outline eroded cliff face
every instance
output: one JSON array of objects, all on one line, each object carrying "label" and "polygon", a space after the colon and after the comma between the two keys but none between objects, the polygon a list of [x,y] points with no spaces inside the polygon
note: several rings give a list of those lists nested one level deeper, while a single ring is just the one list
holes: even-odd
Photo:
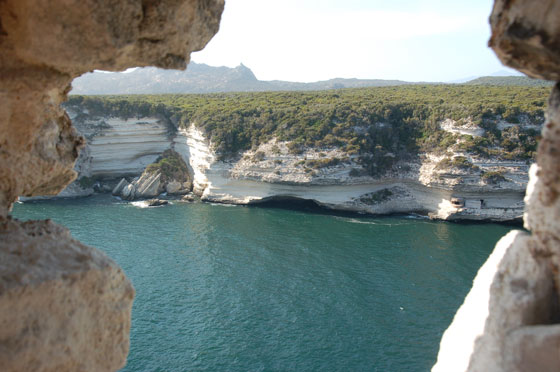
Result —
[{"label": "eroded cliff face", "polygon": [[0,2],[0,155],[0,254],[3,258],[0,267],[0,362],[3,371],[33,370],[38,371],[107,371],[120,369],[126,362],[131,307],[134,291],[120,268],[96,249],[84,246],[70,237],[67,230],[48,221],[24,222],[11,220],[7,215],[18,196],[55,195],[76,177],[72,167],[85,140],[72,127],[70,119],[60,105],[66,98],[72,79],[86,72],[98,69],[117,71],[131,67],[152,65],[165,68],[185,68],[192,51],[200,50],[217,31],[224,0],[105,1],[93,0],[46,1],[36,0],[5,0]]},{"label": "eroded cliff face", "polygon": [[[256,203],[276,198],[299,198],[313,200],[328,208],[378,214],[401,213],[427,213],[435,219],[470,219],[511,220],[521,218],[524,206],[523,195],[528,179],[527,174],[529,166],[526,162],[476,158],[460,152],[450,155],[422,154],[416,162],[404,161],[394,166],[392,171],[377,177],[354,173],[361,167],[357,162],[357,156],[348,155],[339,149],[317,149],[307,148],[302,154],[294,154],[288,150],[288,143],[274,139],[253,150],[247,151],[230,161],[220,161],[212,146],[195,124],[185,129],[181,129],[174,140],[176,149],[191,166],[194,176],[194,191],[208,201],[242,204]],[[448,164],[441,166],[441,159],[449,157],[468,157],[473,166],[467,169],[461,169]],[[495,172],[500,175],[498,180],[483,178],[489,172]]]},{"label": "eroded cliff face", "polygon": [[[207,201],[240,204],[257,203],[277,198],[298,198],[312,200],[327,208],[378,214],[403,213],[422,213],[438,219],[512,220],[521,219],[524,207],[523,196],[527,182],[528,162],[478,157],[460,150],[462,139],[457,137],[457,143],[441,154],[431,153],[411,154],[410,160],[397,162],[389,172],[373,177],[363,170],[359,155],[351,155],[338,148],[305,148],[300,154],[290,151],[289,142],[274,139],[226,161],[222,160],[204,134],[194,123],[175,132],[170,120],[148,117],[125,120],[103,115],[91,116],[79,104],[67,108],[77,118],[75,126],[89,138],[84,155],[76,165],[81,177],[118,177],[140,174],[145,166],[141,159],[150,161],[165,149],[172,148],[179,152],[188,165],[193,178],[194,192]],[[465,120],[468,124],[455,122],[449,119],[440,122],[441,128],[449,132],[467,134],[477,137],[485,136],[485,130]],[[508,123],[502,120],[498,126],[539,129],[541,125],[527,121],[519,124]]]},{"label": "eroded cliff face", "polygon": [[174,127],[168,120],[162,117],[145,117],[124,119],[113,117],[103,117],[93,116],[75,106],[65,107],[75,127],[86,139],[87,144],[75,166],[75,170],[79,173],[80,177],[93,177],[108,178],[141,174],[146,166],[156,160],[165,150],[169,149],[173,137]]}]

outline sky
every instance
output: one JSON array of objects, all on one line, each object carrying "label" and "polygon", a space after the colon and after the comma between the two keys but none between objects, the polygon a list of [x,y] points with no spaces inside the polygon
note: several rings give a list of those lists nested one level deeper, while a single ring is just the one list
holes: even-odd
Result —
[{"label": "sky", "polygon": [[234,67],[242,63],[251,69],[259,80],[281,80],[309,82],[333,78],[396,79],[410,81],[437,81],[446,82],[471,77],[488,75],[502,70],[511,71],[502,65],[486,44],[491,34],[488,20],[494,0],[244,0],[227,0],[219,31],[202,52],[192,53],[192,61],[211,65]]}]

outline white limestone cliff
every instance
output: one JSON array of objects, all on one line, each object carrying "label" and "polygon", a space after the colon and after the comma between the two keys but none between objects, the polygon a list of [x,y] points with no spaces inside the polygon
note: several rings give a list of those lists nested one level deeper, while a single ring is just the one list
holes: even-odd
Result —
[{"label": "white limestone cliff", "polygon": [[87,138],[87,146],[75,168],[81,176],[92,177],[98,176],[103,177],[120,177],[124,175],[136,175],[141,173],[147,165],[151,163],[164,151],[170,147],[170,137],[172,128],[164,119],[155,117],[147,117],[123,119],[112,117],[103,117],[90,116],[87,111],[79,111],[74,107],[66,109],[78,130]]},{"label": "white limestone cliff", "polygon": [[[88,139],[87,148],[75,167],[81,177],[106,178],[120,178],[126,176],[139,176],[147,165],[153,161],[165,150],[172,149],[178,152],[188,166],[193,180],[193,192],[206,201],[239,204],[258,203],[276,199],[294,198],[312,200],[326,208],[375,214],[410,213],[426,214],[435,219],[491,220],[500,221],[520,220],[523,213],[523,195],[527,181],[528,163],[523,161],[505,161],[494,158],[478,157],[456,150],[444,154],[422,153],[408,161],[399,161],[388,173],[374,177],[364,173],[357,155],[350,155],[337,148],[318,149],[308,148],[298,155],[289,151],[288,143],[275,139],[244,152],[229,160],[221,160],[204,134],[194,123],[177,130],[167,118],[148,117],[124,120],[108,116],[91,115],[79,106],[67,107],[77,127]],[[475,136],[484,135],[484,130],[473,123],[468,118],[459,123],[450,119],[440,122],[440,128],[453,133],[464,133]],[[115,194],[127,199],[154,197],[168,186],[164,185],[148,193],[139,192],[139,180],[128,179],[132,183]],[[463,168],[450,165],[456,159],[465,159],[471,167]],[[497,173],[501,175],[497,182],[483,178],[484,173]],[[503,121],[502,125],[515,125]],[[519,125],[535,125],[528,122]]]},{"label": "white limestone cliff", "polygon": [[[403,162],[397,165],[393,171],[381,177],[361,176],[350,176],[352,170],[359,167],[356,158],[348,155],[337,149],[307,149],[301,154],[290,154],[286,143],[275,140],[262,144],[256,149],[244,152],[236,160],[220,161],[213,151],[212,146],[195,124],[191,124],[187,129],[181,129],[174,140],[174,147],[190,165],[193,172],[194,192],[207,201],[238,204],[257,203],[273,199],[292,198],[312,200],[327,208],[378,214],[403,213],[425,213],[436,219],[462,219],[502,221],[520,219],[523,212],[523,191],[527,182],[526,171],[529,165],[519,162],[502,162],[495,160],[470,159],[480,169],[491,170],[500,169],[506,176],[504,181],[494,185],[486,183],[479,175],[454,169],[435,169],[441,157],[424,154],[419,162]],[[346,159],[335,165],[312,170],[304,165],[306,161],[334,158]],[[457,200],[462,200],[458,205],[452,203]]]}]

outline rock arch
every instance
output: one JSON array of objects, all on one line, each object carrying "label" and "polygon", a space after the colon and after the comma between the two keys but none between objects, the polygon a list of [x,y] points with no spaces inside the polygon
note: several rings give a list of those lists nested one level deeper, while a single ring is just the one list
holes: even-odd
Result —
[{"label": "rock arch", "polygon": [[[121,270],[103,254],[72,239],[67,230],[49,221],[20,222],[10,219],[8,212],[19,195],[55,194],[75,178],[72,166],[84,141],[74,130],[69,119],[59,105],[66,98],[72,78],[93,69],[122,70],[129,67],[154,65],[165,68],[185,68],[191,52],[202,48],[218,29],[224,0],[51,0],[1,0],[0,6],[0,363],[4,370],[116,370],[124,364],[128,350],[128,336],[133,289]],[[434,370],[500,371],[557,370],[560,365],[560,333],[558,313],[560,250],[560,89],[557,84],[551,95],[547,120],[527,195],[526,226],[532,233],[515,232],[504,238],[479,274],[472,290],[443,339],[439,357]],[[536,78],[560,81],[560,1],[496,0],[491,18],[492,34],[490,45],[504,63]],[[472,314],[471,309],[478,315],[466,319],[462,314]],[[459,356],[453,351],[460,347]]]},{"label": "rock arch", "polygon": [[72,167],[85,140],[78,135],[60,104],[65,100],[73,78],[94,69],[115,71],[138,66],[153,66],[182,69],[186,67],[191,52],[202,49],[217,31],[224,4],[224,0],[51,0],[1,0],[0,5],[0,366],[3,371],[107,371],[120,369],[126,361],[129,345],[130,314],[134,289],[120,268],[100,251],[82,244],[71,237],[68,230],[49,221],[20,222],[9,218],[8,213],[17,197],[57,193],[76,177]]}]

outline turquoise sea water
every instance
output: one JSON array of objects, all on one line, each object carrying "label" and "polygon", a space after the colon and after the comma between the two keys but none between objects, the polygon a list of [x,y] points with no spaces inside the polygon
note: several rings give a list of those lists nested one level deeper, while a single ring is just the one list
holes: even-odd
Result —
[{"label": "turquoise sea water", "polygon": [[102,195],[83,199],[35,202],[15,205],[13,216],[24,219],[52,219],[70,228],[74,236],[87,244],[100,248],[120,264],[135,286],[137,293],[133,309],[130,356],[124,371],[428,371],[435,361],[440,338],[471,285],[472,279],[498,239],[508,231],[510,227],[493,224],[456,224],[401,217],[378,218],[337,216],[282,209],[237,207],[199,203],[174,205],[154,208],[141,208]]}]

